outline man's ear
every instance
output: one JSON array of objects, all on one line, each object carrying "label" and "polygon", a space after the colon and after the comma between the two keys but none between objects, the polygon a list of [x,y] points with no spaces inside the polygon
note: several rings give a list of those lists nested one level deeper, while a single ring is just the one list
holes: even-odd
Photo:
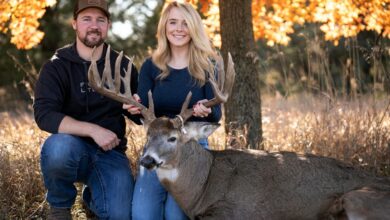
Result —
[{"label": "man's ear", "polygon": [[183,135],[187,140],[192,139],[198,140],[201,139],[209,137],[220,125],[219,123],[201,122],[187,122],[184,124],[184,128]]},{"label": "man's ear", "polygon": [[76,29],[77,25],[76,26],[76,21],[74,18],[72,21],[72,26],[75,31],[77,28]]}]

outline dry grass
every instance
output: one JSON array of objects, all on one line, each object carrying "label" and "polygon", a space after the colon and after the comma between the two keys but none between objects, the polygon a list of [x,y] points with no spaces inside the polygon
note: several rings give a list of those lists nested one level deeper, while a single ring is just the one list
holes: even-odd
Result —
[{"label": "dry grass", "polygon": [[[388,98],[381,101],[366,98],[355,101],[344,101],[340,100],[334,101],[308,96],[287,99],[263,98],[263,119],[264,143],[265,149],[270,151],[283,150],[312,153],[330,156],[372,169],[379,174],[390,175],[390,115]],[[0,114],[0,220],[7,219],[44,219],[48,205],[44,202],[45,191],[40,173],[39,162],[39,148],[48,134],[39,130],[33,121],[30,114],[11,115],[6,112]],[[132,162],[133,170],[136,170],[136,161],[140,154],[145,134],[142,127],[130,124],[128,131],[129,143],[128,155]],[[226,136],[221,126],[210,138],[210,145],[217,149],[222,149],[226,140]],[[77,202],[72,211],[74,219],[86,219],[84,211],[81,207],[80,202]]]},{"label": "dry grass", "polygon": [[300,96],[288,100],[271,98],[263,100],[263,115],[264,145],[266,150],[271,151],[292,151],[304,153],[310,153],[332,157],[358,165],[372,170],[381,175],[390,175],[390,102],[388,97],[378,100],[370,98],[364,98],[352,101],[338,100],[308,96]]},{"label": "dry grass", "polygon": [[2,113],[0,117],[0,134],[1,138],[0,145],[0,219],[36,219],[40,216],[44,215],[45,208],[44,197],[45,192],[40,174],[39,161],[39,147],[46,135],[38,129],[32,121],[30,115],[19,115],[18,118],[12,117],[7,113]]}]

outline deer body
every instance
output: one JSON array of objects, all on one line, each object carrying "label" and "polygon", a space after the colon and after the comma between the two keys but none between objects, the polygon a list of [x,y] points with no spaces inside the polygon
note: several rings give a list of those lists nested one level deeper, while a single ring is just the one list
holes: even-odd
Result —
[{"label": "deer body", "polygon": [[[157,174],[162,184],[171,194],[191,219],[315,219],[324,218],[337,197],[345,193],[364,186],[383,187],[390,189],[390,183],[380,180],[363,172],[350,167],[334,159],[312,155],[300,156],[294,153],[287,152],[275,153],[268,153],[260,151],[240,151],[236,150],[210,151],[204,149],[193,140],[177,148],[173,161],[177,161],[174,166],[172,163],[169,169],[176,170],[177,175],[173,180],[166,175],[161,175],[167,173],[166,168],[157,168]],[[390,209],[387,213],[390,219]]]}]

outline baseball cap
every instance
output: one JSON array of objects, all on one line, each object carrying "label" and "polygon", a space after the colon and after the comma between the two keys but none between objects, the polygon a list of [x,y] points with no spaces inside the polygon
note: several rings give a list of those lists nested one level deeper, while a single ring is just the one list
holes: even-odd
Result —
[{"label": "baseball cap", "polygon": [[74,9],[74,13],[73,15],[75,19],[79,13],[83,10],[89,8],[97,8],[101,10],[106,14],[107,18],[110,18],[110,14],[108,10],[108,3],[105,1],[107,0],[77,0],[77,2]]}]

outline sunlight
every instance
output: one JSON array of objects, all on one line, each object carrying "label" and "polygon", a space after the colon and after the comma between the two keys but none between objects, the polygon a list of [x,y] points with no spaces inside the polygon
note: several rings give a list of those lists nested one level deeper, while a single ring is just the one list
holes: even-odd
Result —
[{"label": "sunlight", "polygon": [[[129,37],[133,32],[133,23],[129,20],[125,20],[124,22],[120,21],[114,21],[112,24],[112,33],[117,36],[118,36],[122,39],[125,39]],[[129,15],[137,13],[139,11],[151,11],[157,6],[158,2],[157,0],[153,1],[149,0],[146,2],[147,7],[141,5],[140,7],[136,7],[134,6],[127,11],[126,10],[125,14]],[[119,11],[123,11],[128,5],[127,1],[119,0],[115,0],[115,5],[110,9],[114,13],[118,13]],[[145,22],[146,18],[142,16],[138,16],[137,19],[136,25],[145,25]],[[151,16],[153,14],[151,14],[147,16]]]},{"label": "sunlight", "polygon": [[133,33],[133,29],[132,25],[130,21],[126,21],[124,22],[113,22],[112,25],[112,30],[113,34],[118,36],[122,39],[126,39],[127,38]]}]

